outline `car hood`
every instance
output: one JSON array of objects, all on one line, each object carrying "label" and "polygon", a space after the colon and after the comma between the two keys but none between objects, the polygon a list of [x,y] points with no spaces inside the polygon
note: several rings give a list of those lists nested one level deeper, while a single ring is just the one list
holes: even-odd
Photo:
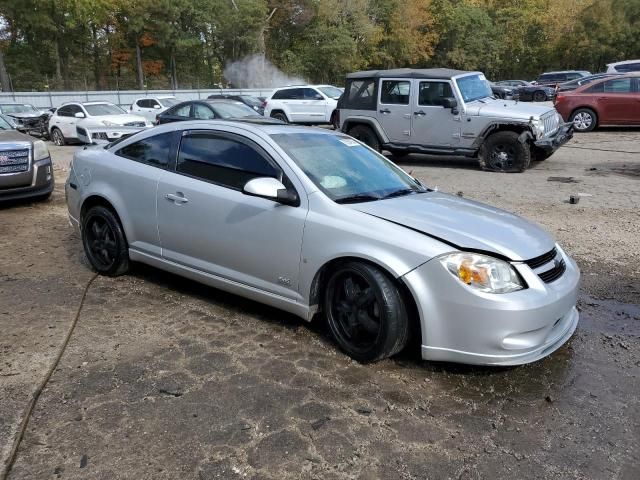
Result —
[{"label": "car hood", "polygon": [[17,112],[15,113],[8,113],[5,115],[18,119],[40,118],[43,114],[42,112]]},{"label": "car hood", "polygon": [[549,107],[509,100],[483,99],[484,103],[477,101],[467,104],[466,109],[468,115],[477,116],[498,117],[507,119],[528,120],[532,117],[538,118],[545,114],[553,111],[555,109]]},{"label": "car hood", "polygon": [[23,142],[27,143],[32,144],[34,140],[33,138],[16,130],[0,130],[0,143],[7,142]]},{"label": "car hood", "polygon": [[514,261],[528,260],[549,252],[555,245],[554,239],[538,226],[514,214],[477,202],[438,192],[429,192],[385,200],[347,205],[354,209],[428,235],[461,250],[493,252]]},{"label": "car hood", "polygon": [[144,117],[138,115],[126,114],[118,114],[116,115],[111,115],[93,116],[83,119],[82,124],[89,126],[95,125],[104,126],[103,121],[108,121],[113,123],[117,125],[123,125],[130,122],[148,122]]}]

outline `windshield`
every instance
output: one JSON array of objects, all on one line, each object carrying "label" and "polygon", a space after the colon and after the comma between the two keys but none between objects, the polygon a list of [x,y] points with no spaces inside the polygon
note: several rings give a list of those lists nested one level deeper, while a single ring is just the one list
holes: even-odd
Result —
[{"label": "windshield", "polygon": [[10,123],[2,116],[0,116],[0,129],[3,130],[13,130],[14,128],[14,124]]},{"label": "windshield", "polygon": [[325,95],[330,98],[335,99],[339,99],[343,92],[339,88],[331,86],[327,86],[325,87],[318,87],[318,91],[319,90]]},{"label": "windshield", "polygon": [[113,104],[103,103],[105,104],[91,104],[89,105],[85,104],[83,105],[89,116],[117,115],[125,114],[125,111],[119,107]]},{"label": "windshield", "polygon": [[210,104],[218,115],[223,118],[232,118],[255,117],[261,117],[261,115],[257,114],[253,109],[241,103],[230,103],[216,102]]},{"label": "windshield", "polygon": [[308,133],[285,133],[270,135],[274,140],[297,164],[322,192],[338,203],[378,200],[400,192],[408,194],[427,191],[422,185],[390,161],[350,137],[343,135]]},{"label": "windshield", "polygon": [[3,113],[8,114],[16,113],[20,113],[39,112],[36,108],[29,104],[5,104],[0,106]]},{"label": "windshield", "polygon": [[258,99],[257,97],[249,96],[242,96],[243,101],[250,106],[261,107],[263,102]]},{"label": "windshield", "polygon": [[456,82],[465,102],[473,102],[473,101],[492,96],[493,94],[489,83],[482,74],[477,74],[475,75],[471,75],[456,79]]},{"label": "windshield", "polygon": [[179,103],[179,101],[174,98],[157,98],[158,102],[164,107],[170,107]]}]

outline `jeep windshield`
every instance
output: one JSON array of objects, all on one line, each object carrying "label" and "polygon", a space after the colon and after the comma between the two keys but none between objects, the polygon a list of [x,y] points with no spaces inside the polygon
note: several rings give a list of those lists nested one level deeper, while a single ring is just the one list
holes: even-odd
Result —
[{"label": "jeep windshield", "polygon": [[462,77],[455,80],[461,93],[464,102],[467,103],[494,96],[490,85],[483,74],[476,74]]},{"label": "jeep windshield", "polygon": [[270,135],[274,140],[296,163],[316,186],[336,203],[355,203],[379,200],[429,191],[425,187],[383,156],[371,150],[352,138],[344,135],[309,133],[283,133]]}]

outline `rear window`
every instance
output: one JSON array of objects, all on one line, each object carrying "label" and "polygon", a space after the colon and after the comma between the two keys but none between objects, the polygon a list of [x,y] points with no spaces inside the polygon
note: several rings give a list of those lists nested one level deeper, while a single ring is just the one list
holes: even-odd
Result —
[{"label": "rear window", "polygon": [[361,110],[376,110],[377,96],[377,83],[375,79],[370,78],[368,79],[352,79],[347,81],[345,92],[340,101],[339,108]]},{"label": "rear window", "polygon": [[623,73],[640,71],[640,62],[636,62],[638,63],[625,64],[616,66],[615,69],[617,71]]}]

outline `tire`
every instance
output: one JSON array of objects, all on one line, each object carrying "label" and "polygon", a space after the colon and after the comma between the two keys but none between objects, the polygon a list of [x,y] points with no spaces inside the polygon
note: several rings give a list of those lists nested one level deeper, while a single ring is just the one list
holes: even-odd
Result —
[{"label": "tire", "polygon": [[547,95],[542,91],[535,91],[533,94],[533,98],[531,99],[535,102],[542,102],[547,100]]},{"label": "tire", "polygon": [[82,219],[82,240],[85,253],[91,265],[98,273],[108,276],[118,276],[128,272],[129,266],[128,245],[118,217],[111,209],[98,205],[89,209]]},{"label": "tire", "polygon": [[67,143],[60,129],[54,127],[51,131],[51,138],[55,145],[59,146],[63,146]]},{"label": "tire", "polygon": [[285,113],[283,112],[278,111],[276,112],[271,114],[271,117],[282,121],[286,123],[289,123],[289,121]]},{"label": "tire", "polygon": [[406,308],[402,296],[392,278],[375,266],[359,262],[349,262],[339,266],[329,277],[324,292],[324,309],[329,327],[333,337],[341,350],[354,359],[362,363],[374,362],[398,353],[407,345],[409,334],[409,321]]},{"label": "tire", "polygon": [[480,149],[479,162],[482,169],[492,171],[510,173],[519,173],[524,171],[530,166],[531,158],[531,151],[529,145],[519,141],[519,134],[511,131],[500,131],[488,137],[484,142]]},{"label": "tire", "polygon": [[354,138],[364,143],[371,148],[379,152],[381,149],[380,142],[376,134],[369,126],[365,125],[356,125],[348,130],[348,134]]},{"label": "tire", "polygon": [[339,124],[338,117],[338,113],[339,112],[335,111],[331,114],[331,117],[330,122],[334,130],[338,131],[340,127]]},{"label": "tire", "polygon": [[582,132],[587,132],[591,131],[595,129],[597,125],[597,114],[593,110],[586,108],[575,110],[570,117],[570,122],[572,122],[574,126],[575,131]]}]

